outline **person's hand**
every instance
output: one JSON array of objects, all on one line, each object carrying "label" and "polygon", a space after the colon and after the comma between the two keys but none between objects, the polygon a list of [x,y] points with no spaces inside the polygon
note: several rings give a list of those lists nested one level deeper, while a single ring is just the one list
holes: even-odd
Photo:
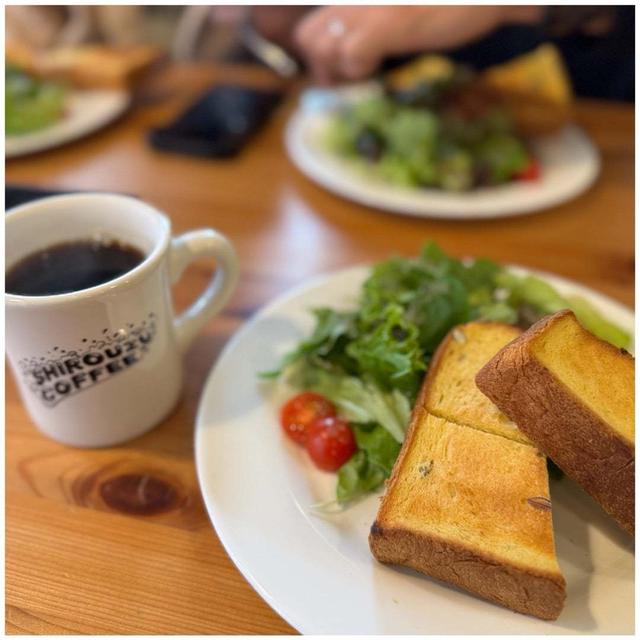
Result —
[{"label": "person's hand", "polygon": [[541,18],[542,8],[533,6],[504,6],[331,6],[315,10],[299,23],[294,34],[296,43],[309,65],[310,71],[317,82],[324,84],[342,79],[353,80],[362,79],[374,72],[384,57],[424,51],[434,51],[451,49],[479,38],[507,23],[534,23]]}]

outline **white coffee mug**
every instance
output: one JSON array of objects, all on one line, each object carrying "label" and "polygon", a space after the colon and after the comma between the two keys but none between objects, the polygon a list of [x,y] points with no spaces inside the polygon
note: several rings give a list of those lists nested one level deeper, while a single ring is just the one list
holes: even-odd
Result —
[{"label": "white coffee mug", "polygon": [[[226,238],[212,229],[196,230],[172,239],[169,219],[152,206],[134,198],[111,194],[91,193],[47,198],[9,210],[5,221],[6,271],[29,254],[58,244],[95,238],[116,240],[138,248],[146,257],[137,267],[110,281],[82,290],[55,295],[29,296],[6,294],[6,351],[25,405],[40,430],[57,441],[79,447],[97,447],[115,445],[142,434],[160,422],[176,405],[182,386],[182,356],[200,329],[228,300],[237,282],[238,268],[235,252]],[[215,258],[216,270],[207,288],[186,312],[176,318],[173,310],[170,286],[178,280],[188,263],[205,255]]]}]

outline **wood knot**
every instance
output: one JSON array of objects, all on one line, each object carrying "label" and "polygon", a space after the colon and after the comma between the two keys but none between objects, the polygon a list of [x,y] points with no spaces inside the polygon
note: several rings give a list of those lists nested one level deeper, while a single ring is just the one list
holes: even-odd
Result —
[{"label": "wood knot", "polygon": [[128,473],[109,478],[100,484],[99,491],[101,498],[108,507],[114,510],[134,515],[153,515],[169,511],[180,506],[179,491],[166,481],[148,474],[134,473]]}]

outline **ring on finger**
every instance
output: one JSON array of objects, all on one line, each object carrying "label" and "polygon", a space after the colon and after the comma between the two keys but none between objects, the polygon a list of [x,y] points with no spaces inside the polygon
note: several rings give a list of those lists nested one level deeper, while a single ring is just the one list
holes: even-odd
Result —
[{"label": "ring on finger", "polygon": [[338,18],[334,18],[328,22],[327,27],[327,31],[332,37],[337,38],[341,38],[347,33],[347,28],[344,22]]}]

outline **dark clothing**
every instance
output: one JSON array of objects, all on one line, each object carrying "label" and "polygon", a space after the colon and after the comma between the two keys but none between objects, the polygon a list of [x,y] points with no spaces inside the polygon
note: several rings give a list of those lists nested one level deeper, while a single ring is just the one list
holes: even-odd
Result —
[{"label": "dark clothing", "polygon": [[517,26],[500,29],[487,38],[451,53],[452,58],[480,69],[503,62],[531,50],[545,41],[551,41],[560,49],[569,72],[575,94],[579,96],[629,101],[634,101],[635,61],[635,6],[613,7],[614,17],[611,31],[602,36],[591,36],[578,32],[560,37],[550,37],[543,26]]}]

